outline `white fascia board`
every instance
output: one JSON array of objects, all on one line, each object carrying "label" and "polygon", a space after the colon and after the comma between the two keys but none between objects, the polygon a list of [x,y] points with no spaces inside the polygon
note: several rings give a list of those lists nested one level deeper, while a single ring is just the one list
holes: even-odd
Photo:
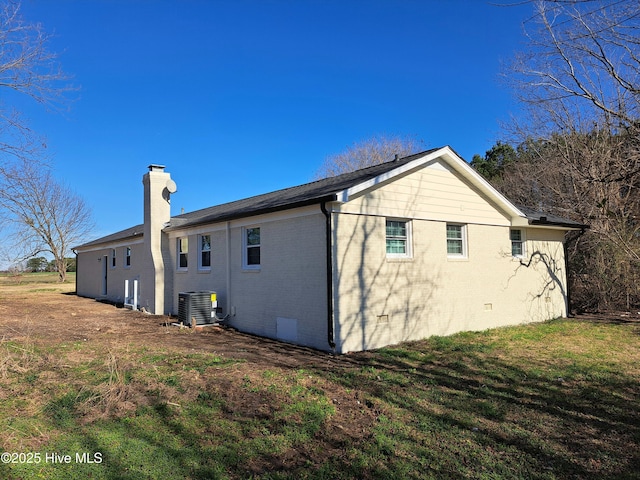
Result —
[{"label": "white fascia board", "polygon": [[512,219],[512,226],[515,227],[530,227],[529,220],[525,217],[517,217]]},{"label": "white fascia board", "polygon": [[512,223],[528,222],[526,215],[522,212],[491,185],[466,162],[455,153],[450,147],[446,146],[369,180],[337,193],[337,201],[343,203],[349,202],[350,198],[365,190],[387,181],[397,176],[436,160],[441,159],[450,167],[468,181],[490,199],[511,217]]},{"label": "white fascia board", "polygon": [[348,202],[350,198],[365,190],[366,190],[413,169],[423,165],[433,160],[439,156],[442,149],[441,149],[414,160],[404,165],[361,183],[343,191],[337,192],[336,196],[338,202],[344,203]]}]

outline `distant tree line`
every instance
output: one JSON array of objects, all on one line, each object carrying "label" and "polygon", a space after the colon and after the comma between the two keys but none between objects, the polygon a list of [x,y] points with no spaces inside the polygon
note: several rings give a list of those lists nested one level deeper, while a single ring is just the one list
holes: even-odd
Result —
[{"label": "distant tree line", "polygon": [[[27,260],[26,265],[26,270],[29,272],[58,272],[58,263],[54,260],[48,260],[44,257],[35,257]],[[75,257],[68,257],[70,258],[65,258],[66,272],[76,272],[76,261]]]}]

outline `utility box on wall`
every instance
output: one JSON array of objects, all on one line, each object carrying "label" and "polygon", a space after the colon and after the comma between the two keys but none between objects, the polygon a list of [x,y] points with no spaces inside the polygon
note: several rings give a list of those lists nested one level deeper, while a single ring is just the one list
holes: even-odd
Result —
[{"label": "utility box on wall", "polygon": [[216,323],[217,293],[212,291],[201,291],[199,292],[180,292],[178,300],[178,316],[179,322],[187,326],[211,324]]}]

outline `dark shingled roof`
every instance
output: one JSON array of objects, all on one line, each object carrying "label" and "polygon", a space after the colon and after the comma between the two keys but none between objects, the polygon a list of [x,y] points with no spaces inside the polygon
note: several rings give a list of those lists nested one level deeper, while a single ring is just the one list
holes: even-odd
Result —
[{"label": "dark shingled roof", "polygon": [[94,240],[73,248],[74,250],[81,247],[85,247],[107,243],[128,238],[138,237],[142,238],[143,234],[144,225],[140,224],[118,232]]},{"label": "dark shingled roof", "polygon": [[[165,230],[175,229],[190,226],[216,222],[251,216],[334,200],[337,193],[371,179],[437,150],[437,148],[359,170],[297,186],[292,187],[223,204],[171,217],[169,226]],[[143,231],[143,225],[139,225],[83,244],[73,249],[98,245],[141,235]]]},{"label": "dark shingled roof", "polygon": [[[351,172],[288,188],[231,202],[172,217],[165,231],[203,224],[224,221],[309,205],[335,200],[337,193],[360,184],[440,149],[435,148],[395,160]],[[573,221],[535,211],[524,207],[518,207],[527,217],[531,225],[547,225],[562,226],[572,228],[585,228],[586,226]],[[97,239],[74,248],[93,246],[142,235],[144,225],[137,226]]]},{"label": "dark shingled roof", "polygon": [[276,191],[228,203],[219,205],[172,217],[167,230],[200,224],[223,221],[308,205],[334,200],[336,193],[352,187],[406,164],[439,149],[432,149],[427,151],[351,172],[305,184]]}]

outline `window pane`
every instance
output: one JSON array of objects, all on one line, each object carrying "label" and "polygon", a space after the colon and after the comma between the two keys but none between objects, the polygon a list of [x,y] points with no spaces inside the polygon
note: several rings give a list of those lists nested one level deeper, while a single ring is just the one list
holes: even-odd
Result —
[{"label": "window pane", "polygon": [[386,254],[401,255],[405,256],[408,255],[408,242],[409,238],[408,222],[395,220],[386,220]]},{"label": "window pane", "polygon": [[447,224],[446,228],[447,240],[447,254],[454,255],[463,256],[465,255],[464,246],[464,234],[463,225],[455,225]]},{"label": "window pane", "polygon": [[179,268],[188,268],[188,237],[177,238],[178,258],[178,264]]},{"label": "window pane", "polygon": [[247,245],[260,245],[260,229],[259,227],[257,228],[249,228],[246,230],[247,240]]},{"label": "window pane", "polygon": [[386,221],[386,236],[406,237],[406,222],[396,221]]},{"label": "window pane", "polygon": [[199,267],[211,267],[211,244],[210,235],[201,235],[200,238],[200,263]]},{"label": "window pane", "polygon": [[449,239],[448,241],[447,239],[447,253],[450,254],[455,254],[462,255],[463,253],[463,244],[462,240],[453,240]]},{"label": "window pane", "polygon": [[447,225],[447,239],[462,239],[462,226],[460,225]]},{"label": "window pane", "polygon": [[204,235],[202,236],[201,237],[201,249],[203,252],[206,251],[210,251],[211,249],[210,236],[208,235]]},{"label": "window pane", "polygon": [[524,256],[524,249],[522,231],[519,229],[514,229],[510,231],[510,236],[512,247],[512,256]]},{"label": "window pane", "polygon": [[515,256],[522,256],[523,254],[523,247],[522,242],[512,242],[512,255]]},{"label": "window pane", "polygon": [[251,247],[247,248],[247,265],[260,265],[260,248],[259,246],[257,247]]},{"label": "window pane", "polygon": [[399,239],[386,239],[386,253],[391,254],[406,254],[406,241]]}]

